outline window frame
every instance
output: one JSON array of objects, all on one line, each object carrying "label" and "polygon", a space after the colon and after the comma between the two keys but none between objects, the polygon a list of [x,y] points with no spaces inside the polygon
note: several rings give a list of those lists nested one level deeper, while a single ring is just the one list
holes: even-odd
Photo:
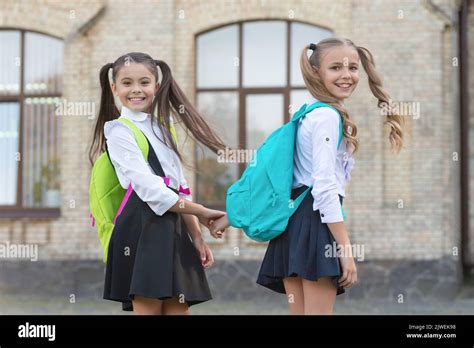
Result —
[{"label": "window frame", "polygon": [[23,145],[24,105],[27,98],[61,98],[63,93],[54,93],[32,94],[25,93],[24,89],[25,69],[25,37],[26,33],[36,33],[63,41],[63,38],[43,32],[34,30],[30,30],[12,27],[1,27],[0,31],[16,31],[20,33],[20,68],[19,93],[15,95],[0,95],[0,103],[11,102],[19,103],[19,139],[18,150],[20,154],[20,161],[18,161],[16,203],[15,205],[0,205],[0,219],[31,218],[56,218],[60,216],[60,207],[56,208],[43,208],[23,207]]},{"label": "window frame", "polygon": [[[290,117],[289,103],[291,91],[302,90],[306,90],[306,86],[291,86],[291,64],[292,24],[301,24],[310,25],[328,31],[333,35],[333,30],[327,27],[304,21],[275,18],[265,18],[261,19],[246,20],[228,23],[218,26],[196,33],[194,37],[194,83],[195,101],[197,102],[199,93],[204,92],[234,92],[238,93],[238,148],[241,149],[245,148],[247,142],[245,105],[247,95],[256,94],[283,94],[283,116],[284,114],[283,124],[289,121]],[[277,22],[286,22],[287,58],[286,85],[283,87],[271,87],[267,86],[257,87],[243,87],[243,25],[247,23],[258,22]],[[232,87],[202,88],[198,87],[198,60],[197,43],[199,36],[232,25],[238,25],[238,39],[239,65],[238,82],[237,87]],[[195,190],[197,199],[199,199],[199,193],[198,174],[194,173]],[[242,175],[247,165],[246,163],[238,163],[238,178]],[[214,209],[225,209],[225,198],[222,204],[212,204],[208,206]],[[197,158],[196,151],[193,151],[194,159],[197,163]]]}]

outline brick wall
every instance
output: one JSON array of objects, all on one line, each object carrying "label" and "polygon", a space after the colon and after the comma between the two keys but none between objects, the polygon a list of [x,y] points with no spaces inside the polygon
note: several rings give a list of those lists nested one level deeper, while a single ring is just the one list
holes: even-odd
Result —
[{"label": "brick wall", "polygon": [[[129,51],[144,51],[169,63],[178,82],[190,98],[194,100],[194,36],[200,32],[218,26],[250,19],[294,19],[334,29],[335,35],[350,37],[356,44],[369,48],[374,54],[377,68],[384,78],[386,88],[395,101],[415,101],[421,105],[421,118],[407,120],[405,148],[398,157],[390,153],[386,129],[366,82],[363,78],[354,96],[348,104],[358,127],[360,148],[345,201],[348,228],[353,242],[365,245],[366,259],[437,259],[450,254],[459,237],[457,209],[459,190],[455,185],[457,176],[456,165],[452,160],[458,119],[453,99],[457,86],[451,78],[452,66],[449,62],[454,50],[451,30],[444,28],[445,23],[420,1],[258,1],[208,1],[170,0],[133,2],[129,1],[78,1],[72,6],[54,1],[12,3],[4,0],[1,2],[0,25],[36,30],[69,39],[65,46],[64,97],[69,101],[93,102],[98,112],[100,94],[98,72],[102,65]],[[88,187],[90,172],[87,156],[93,124],[87,117],[62,117],[62,216],[57,221],[0,221],[0,238],[29,242],[40,239],[40,256],[44,259],[94,259],[100,256],[99,242],[88,218]],[[264,247],[250,242],[234,231],[227,234],[225,241],[213,242],[216,257],[225,259],[262,258]],[[75,30],[92,19],[104,4],[106,9],[84,34],[72,36]],[[193,148],[189,141],[184,149],[185,156],[191,159]],[[187,176],[193,190],[195,177],[187,170]],[[448,1],[440,1],[447,9],[451,8]]]}]

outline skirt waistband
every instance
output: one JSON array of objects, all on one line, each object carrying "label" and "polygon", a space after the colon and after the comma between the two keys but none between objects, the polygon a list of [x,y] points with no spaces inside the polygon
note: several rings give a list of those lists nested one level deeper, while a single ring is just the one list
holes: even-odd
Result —
[{"label": "skirt waistband", "polygon": [[[291,199],[295,199],[308,188],[308,186],[304,185],[293,189],[292,188],[291,195]],[[341,204],[343,203],[344,198],[342,195],[338,194],[339,199]],[[307,195],[311,196],[311,192],[307,192],[309,193]]]}]

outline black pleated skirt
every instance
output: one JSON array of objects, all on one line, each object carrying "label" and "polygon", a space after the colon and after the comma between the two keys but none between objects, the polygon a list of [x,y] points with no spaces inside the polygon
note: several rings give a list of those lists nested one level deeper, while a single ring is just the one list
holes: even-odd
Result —
[{"label": "black pleated skirt", "polygon": [[156,215],[150,207],[137,196],[133,191],[117,220],[109,245],[105,276],[104,299],[122,302],[122,309],[126,311],[133,311],[132,301],[136,295],[163,300],[175,297],[186,302],[190,306],[212,299],[206,276],[197,251],[191,240],[186,226],[180,215],[169,211],[161,216]]},{"label": "black pleated skirt", "polygon": [[[328,247],[333,247],[335,240],[326,224],[321,221],[319,210],[313,212],[313,195],[309,192],[289,221],[287,228],[282,234],[270,241],[258,275],[257,283],[279,293],[285,293],[283,278],[297,276],[308,280],[315,281],[322,277],[329,276],[337,290],[337,295],[346,292],[338,283],[342,270],[336,253],[331,253],[335,256],[325,256]],[[291,191],[293,200],[308,187],[304,186]],[[342,206],[343,197],[339,195]]]}]

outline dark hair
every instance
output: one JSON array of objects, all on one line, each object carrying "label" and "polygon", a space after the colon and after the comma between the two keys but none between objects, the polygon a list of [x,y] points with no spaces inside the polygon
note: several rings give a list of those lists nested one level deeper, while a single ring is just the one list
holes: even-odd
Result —
[{"label": "dark hair", "polygon": [[[169,67],[163,60],[155,60],[147,54],[138,52],[131,52],[120,57],[113,63],[107,63],[101,68],[99,76],[102,91],[99,112],[89,153],[89,159],[92,165],[97,154],[105,151],[104,123],[119,118],[120,113],[115,104],[114,98],[109,81],[109,69],[112,68],[112,79],[114,83],[119,70],[125,65],[132,63],[144,64],[153,74],[158,83],[158,73],[157,66],[159,66],[162,74],[162,78],[151,108],[151,125],[155,122],[164,135],[164,141],[157,137],[163,143],[175,151],[182,162],[183,160],[170,131],[170,120],[168,116],[172,113],[178,121],[183,123],[187,134],[191,133],[192,138],[203,144],[215,153],[227,147],[190,102],[173,77]],[[155,110],[158,110],[158,116],[154,115]]]}]

